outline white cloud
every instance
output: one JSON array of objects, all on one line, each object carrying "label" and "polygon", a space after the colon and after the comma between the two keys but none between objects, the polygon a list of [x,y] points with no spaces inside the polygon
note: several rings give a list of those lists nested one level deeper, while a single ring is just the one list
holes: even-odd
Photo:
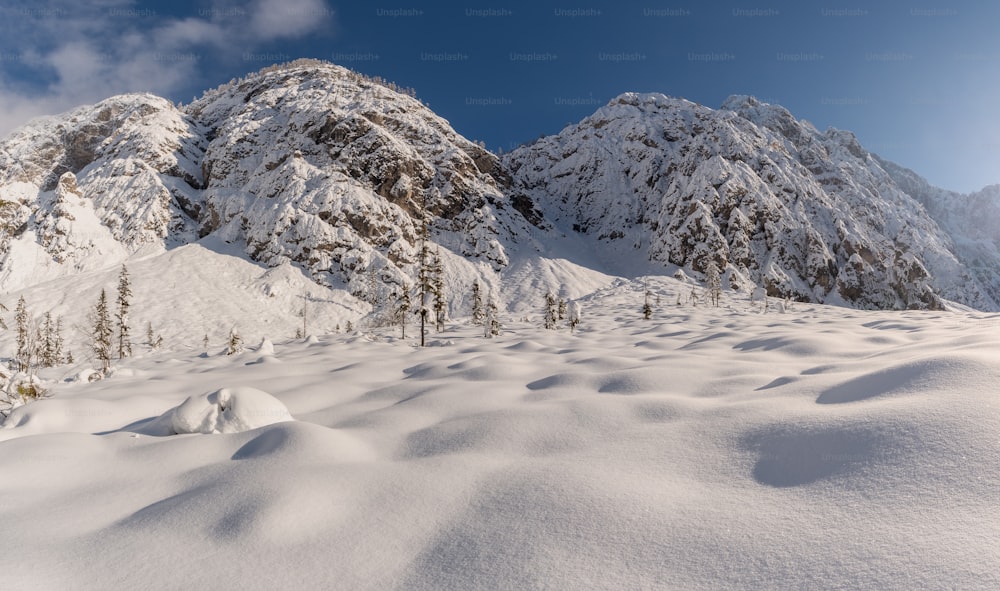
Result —
[{"label": "white cloud", "polygon": [[[241,54],[274,40],[298,38],[320,30],[333,19],[325,0],[255,0],[248,9],[206,9],[186,18],[165,17],[137,6],[132,0],[97,0],[86,3],[84,8],[74,0],[51,0],[20,9],[0,6],[0,138],[32,117],[62,112],[82,104],[93,103],[118,93],[146,91],[170,96],[199,79],[202,68],[211,61],[239,60]],[[25,81],[25,70],[33,74]]]},{"label": "white cloud", "polygon": [[200,44],[215,45],[223,43],[232,33],[219,24],[196,18],[185,18],[187,19],[169,21],[153,31],[154,40],[158,46],[177,48]]},{"label": "white cloud", "polygon": [[298,37],[315,31],[329,23],[332,13],[323,0],[256,0],[253,6],[251,21],[251,30],[261,38],[266,40],[273,39]]}]

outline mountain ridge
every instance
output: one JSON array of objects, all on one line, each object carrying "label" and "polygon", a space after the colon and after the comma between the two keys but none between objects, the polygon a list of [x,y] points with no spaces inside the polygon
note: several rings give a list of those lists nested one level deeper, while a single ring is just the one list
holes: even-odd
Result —
[{"label": "mountain ridge", "polygon": [[[578,123],[500,156],[465,138],[407,92],[332,64],[304,60],[267,68],[209,91],[182,107],[148,94],[121,95],[62,115],[32,121],[0,141],[0,212],[6,232],[0,237],[0,282],[9,293],[45,280],[119,264],[138,254],[150,255],[212,235],[241,247],[251,259],[269,268],[292,262],[315,282],[384,307],[412,284],[423,225],[445,261],[452,310],[466,306],[465,289],[475,279],[498,293],[510,309],[524,308],[525,286],[504,286],[504,276],[524,276],[524,269],[549,269],[534,289],[567,291],[575,265],[610,274],[702,274],[711,259],[723,270],[727,288],[748,290],[761,283],[775,297],[867,308],[942,308],[948,300],[984,310],[1000,309],[1000,257],[987,223],[972,238],[959,233],[964,223],[936,220],[959,198],[869,154],[848,131],[819,131],[780,107],[735,94],[717,110],[659,94],[624,93]],[[563,262],[536,264],[548,251],[569,253]],[[979,201],[995,208],[1000,196],[986,192]]]},{"label": "mountain ridge", "polygon": [[[850,132],[832,129],[823,132],[793,118],[785,108],[734,95],[718,111],[656,93],[624,93],[580,122],[503,156],[514,175],[514,190],[537,202],[551,196],[549,218],[563,221],[575,231],[590,234],[610,248],[638,250],[649,260],[701,272],[712,259],[736,285],[764,284],[772,296],[871,308],[942,307],[941,297],[986,309],[996,309],[997,302],[956,256],[952,237],[939,226],[918,201],[903,192]],[[994,263],[983,276],[991,281],[998,272]]]}]

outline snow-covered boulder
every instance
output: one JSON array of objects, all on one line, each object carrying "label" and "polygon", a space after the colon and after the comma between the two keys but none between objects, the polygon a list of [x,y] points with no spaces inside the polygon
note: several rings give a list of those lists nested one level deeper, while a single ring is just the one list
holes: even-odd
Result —
[{"label": "snow-covered boulder", "polygon": [[167,411],[155,422],[167,432],[171,434],[198,433],[236,433],[250,430],[276,423],[294,420],[285,405],[268,393],[251,387],[225,388],[207,394],[190,397],[180,405]]}]

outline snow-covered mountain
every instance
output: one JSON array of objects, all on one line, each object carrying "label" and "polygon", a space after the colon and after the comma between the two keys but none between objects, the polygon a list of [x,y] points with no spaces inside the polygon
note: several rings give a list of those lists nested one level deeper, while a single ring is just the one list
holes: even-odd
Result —
[{"label": "snow-covered mountain", "polygon": [[[942,297],[980,308],[997,309],[997,293],[983,287],[995,285],[1000,273],[994,262],[989,272],[975,274],[950,234],[938,223],[848,131],[819,132],[808,123],[796,120],[787,110],[743,96],[731,97],[719,111],[659,94],[626,93],[581,122],[506,155],[504,161],[513,176],[513,193],[539,204],[548,223],[593,237],[605,252],[701,271],[712,261],[727,272],[730,285],[764,284],[772,296],[873,308],[939,308]],[[982,255],[998,260],[995,247]]]},{"label": "snow-covered mountain", "polygon": [[213,90],[185,107],[148,94],[118,96],[59,116],[33,121],[0,142],[0,285],[8,293],[70,275],[113,268],[132,257],[155,255],[202,240],[233,245],[252,261],[271,268],[292,262],[316,283],[369,299],[386,298],[413,278],[420,232],[425,222],[445,264],[453,308],[463,306],[464,290],[474,277],[503,290],[510,308],[523,308],[530,291],[564,288],[583,294],[610,275],[673,274],[679,268],[698,277],[714,259],[734,290],[764,285],[773,296],[870,308],[939,308],[943,298],[986,310],[1000,309],[1000,270],[996,231],[977,203],[989,203],[996,214],[997,197],[988,192],[955,205],[960,196],[934,189],[916,175],[866,152],[848,131],[821,132],[779,107],[736,96],[718,110],[656,94],[624,94],[577,124],[500,158],[455,132],[448,123],[406,92],[332,64],[304,60],[266,69]]},{"label": "snow-covered mountain", "polygon": [[124,95],[59,116],[32,122],[0,143],[0,204],[7,232],[0,239],[3,254],[0,280],[8,291],[70,273],[115,265],[138,252],[156,252],[212,235],[244,246],[249,257],[271,267],[290,260],[301,265],[317,282],[361,293],[366,276],[378,275],[384,286],[403,284],[415,259],[418,230],[426,217],[436,244],[462,258],[487,263],[479,266],[498,271],[508,263],[506,248],[521,224],[519,214],[506,215],[505,183],[494,155],[457,134],[449,125],[414,98],[337,66],[310,61],[270,68],[206,93],[201,99],[180,108],[152,95]]},{"label": "snow-covered mountain", "polygon": [[922,203],[939,225],[954,238],[955,252],[994,302],[1000,302],[1000,208],[1000,185],[993,185],[971,194],[962,194],[932,186],[916,173],[894,163],[879,159],[880,165],[888,172],[899,187]]}]

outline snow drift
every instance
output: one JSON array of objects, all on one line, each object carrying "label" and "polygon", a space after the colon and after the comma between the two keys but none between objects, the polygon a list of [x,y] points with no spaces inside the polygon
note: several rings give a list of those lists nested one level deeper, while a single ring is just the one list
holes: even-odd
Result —
[{"label": "snow drift", "polygon": [[153,433],[157,429],[172,434],[197,433],[237,433],[250,430],[280,422],[293,420],[287,408],[278,400],[266,392],[249,387],[224,388],[207,394],[189,397],[180,405],[166,412],[154,422]]},{"label": "snow drift", "polygon": [[[119,371],[99,382],[60,382],[50,398],[24,406],[0,430],[0,513],[6,545],[19,550],[3,559],[4,589],[101,589],[149,586],[273,589],[294,583],[305,588],[440,590],[556,588],[706,589],[871,588],[891,590],[1000,588],[998,495],[1000,414],[997,317],[969,312],[870,312],[795,303],[780,314],[727,292],[721,308],[673,304],[690,285],[654,278],[618,284],[580,299],[586,312],[573,333],[563,323],[557,331],[507,319],[503,335],[485,340],[480,327],[457,322],[439,337],[452,346],[419,348],[393,330],[272,342],[275,363],[248,363],[254,356],[165,351],[120,362]],[[191,431],[222,431],[210,436],[150,436],[150,418],[163,416]],[[641,313],[646,288],[660,302],[649,321]],[[289,414],[296,418],[243,430]],[[266,409],[268,421],[249,411]]]}]

